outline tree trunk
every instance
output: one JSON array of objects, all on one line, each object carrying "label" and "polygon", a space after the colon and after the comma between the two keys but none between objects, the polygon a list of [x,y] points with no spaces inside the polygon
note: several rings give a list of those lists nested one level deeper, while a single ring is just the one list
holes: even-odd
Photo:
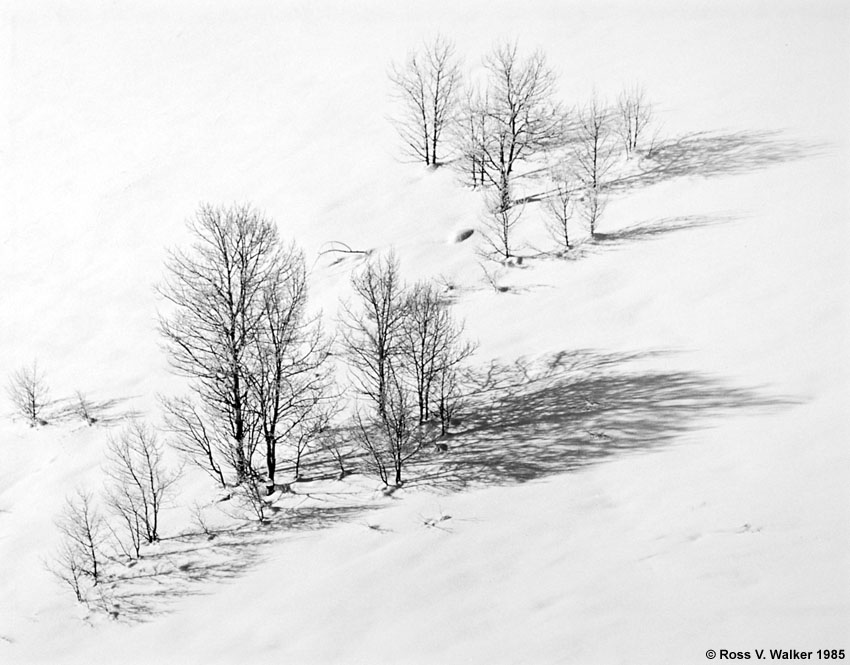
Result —
[{"label": "tree trunk", "polygon": [[272,487],[274,486],[276,469],[276,443],[274,437],[266,437],[266,459],[269,482]]}]

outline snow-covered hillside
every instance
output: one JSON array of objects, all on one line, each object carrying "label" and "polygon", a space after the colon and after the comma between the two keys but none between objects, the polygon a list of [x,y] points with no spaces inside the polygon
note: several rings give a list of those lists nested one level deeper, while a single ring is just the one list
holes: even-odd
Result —
[{"label": "snow-covered hillside", "polygon": [[[850,13],[840,2],[396,2],[103,2],[8,2],[0,5],[0,382],[36,358],[51,387],[55,416],[80,389],[100,405],[100,424],[57,416],[45,427],[29,428],[4,401],[0,423],[0,663],[236,663],[264,660],[299,663],[700,663],[708,649],[850,649],[850,320],[849,188]],[[442,277],[456,285],[456,311],[479,346],[473,363],[482,382],[446,455],[425,452],[404,487],[387,497],[368,475],[303,483],[279,499],[271,525],[259,528],[222,505],[207,478],[186,473],[179,498],[163,515],[163,539],[132,568],[114,567],[118,619],[81,607],[44,567],[58,541],[54,519],[75,487],[101,488],[106,441],[132,413],[159,421],[157,396],[182,391],[183,380],[170,375],[157,332],[157,294],[167,249],[188,242],[183,222],[203,203],[253,202],[308,253],[312,306],[333,322],[357,259],[336,264],[317,253],[330,240],[381,253],[395,248],[405,278]],[[387,67],[439,31],[454,40],[470,72],[497,39],[518,39],[521,51],[542,50],[559,74],[559,96],[568,106],[640,82],[653,100],[668,152],[615,194],[600,223],[601,240],[583,243],[575,261],[534,256],[544,237],[539,209],[530,204],[518,230],[528,259],[499,278],[510,290],[498,294],[486,284],[473,238],[451,243],[457,230],[478,226],[483,203],[448,167],[430,171],[403,159],[393,125]],[[203,507],[217,536],[210,539],[192,518],[193,503]]]}]

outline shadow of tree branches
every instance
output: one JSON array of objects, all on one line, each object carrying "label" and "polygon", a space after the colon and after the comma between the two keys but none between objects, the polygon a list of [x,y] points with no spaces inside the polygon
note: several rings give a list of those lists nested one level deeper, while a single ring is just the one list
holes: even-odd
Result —
[{"label": "shadow of tree branches", "polygon": [[654,239],[660,236],[679,231],[718,225],[733,222],[735,218],[728,216],[688,215],[690,216],[667,217],[639,222],[609,233],[596,233],[593,242],[602,246],[616,245]]},{"label": "shadow of tree branches", "polygon": [[[634,451],[644,451],[668,445],[687,432],[711,426],[717,419],[735,413],[763,413],[797,403],[788,398],[769,395],[760,389],[729,386],[716,377],[692,371],[648,369],[645,361],[666,356],[669,352],[608,353],[586,350],[556,353],[534,361],[519,359],[512,363],[493,362],[476,370],[471,377],[472,388],[465,411],[470,414],[447,439],[448,453],[430,454],[425,449],[408,465],[406,487],[426,487],[449,493],[477,486],[515,484],[570,471]],[[120,621],[139,622],[169,611],[177,599],[205,592],[210,582],[225,582],[238,577],[265,559],[273,544],[294,533],[313,531],[351,520],[382,505],[354,492],[341,498],[321,492],[315,497],[300,492],[311,504],[275,512],[266,524],[249,523],[223,530],[184,534],[147,549],[143,558],[109,576],[103,586],[103,609]]]},{"label": "shadow of tree branches", "polygon": [[782,138],[782,132],[774,130],[724,132],[695,132],[672,138],[661,143],[652,150],[651,158],[645,158],[644,163],[652,166],[639,172],[607,181],[606,186],[611,192],[646,186],[674,178],[690,176],[713,177],[723,175],[736,175],[764,169],[777,164],[797,160],[820,153],[824,149],[821,145]]},{"label": "shadow of tree branches", "polygon": [[[91,420],[88,424],[110,425],[140,416],[140,412],[134,409],[119,408],[124,404],[131,401],[133,397],[123,397],[121,398],[99,399],[86,399],[85,405],[87,414]],[[84,421],[79,396],[54,400],[50,405],[49,422],[67,422],[77,420]]]},{"label": "shadow of tree branches", "polygon": [[522,361],[508,365],[493,364],[476,375],[477,388],[466,411],[472,414],[448,441],[450,452],[430,468],[423,462],[421,475],[412,482],[455,491],[477,485],[518,483],[566,472],[625,453],[662,447],[688,431],[709,426],[713,420],[735,412],[758,413],[796,403],[788,398],[767,395],[756,389],[727,386],[715,377],[688,371],[639,370],[629,368],[629,363],[658,353],[630,354],[607,354],[583,351],[556,354],[535,365]]},{"label": "shadow of tree branches", "polygon": [[301,507],[291,510],[277,512],[267,523],[249,523],[228,529],[186,534],[162,541],[146,551],[141,559],[119,569],[117,573],[108,576],[103,585],[102,609],[118,620],[136,623],[145,621],[170,611],[171,606],[180,598],[201,594],[210,582],[225,582],[239,577],[265,559],[270,549],[266,546],[278,541],[284,534],[319,530],[349,520],[377,506],[362,504]]}]

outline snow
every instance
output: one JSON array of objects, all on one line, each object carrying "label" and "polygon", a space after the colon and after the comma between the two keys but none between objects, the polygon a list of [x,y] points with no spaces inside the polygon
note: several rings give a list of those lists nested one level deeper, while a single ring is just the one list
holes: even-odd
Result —
[{"label": "snow", "polygon": [[[0,208],[0,376],[37,357],[56,399],[69,399],[78,388],[103,404],[106,421],[91,428],[69,417],[33,430],[4,412],[0,428],[0,663],[245,662],[554,663],[703,662],[706,649],[847,648],[850,622],[849,278],[848,233],[850,16],[842,3],[502,2],[374,2],[357,3],[112,3],[8,2],[1,7]],[[182,224],[202,202],[251,201],[313,258],[331,240],[364,250],[396,249],[406,278],[445,276],[457,286],[457,311],[480,346],[475,361],[482,373],[492,364],[502,387],[474,401],[471,432],[454,436],[440,467],[431,455],[390,498],[367,476],[304,483],[279,498],[271,526],[252,526],[199,473],[187,472],[180,497],[163,516],[165,539],[132,568],[121,569],[125,616],[116,621],[78,606],[43,566],[58,541],[52,522],[75,487],[101,488],[103,449],[129,412],[158,419],[156,395],[181,392],[182,382],[169,374],[156,332],[156,292],[167,249],[187,241]],[[495,39],[516,36],[522,49],[541,48],[560,73],[560,95],[571,104],[639,81],[656,104],[665,136],[690,139],[686,165],[618,193],[601,219],[602,241],[582,244],[574,260],[531,258],[502,272],[506,294],[487,287],[475,251],[477,234],[456,244],[456,233],[476,226],[482,202],[446,169],[428,171],[402,160],[392,125],[386,66],[439,30],[456,40],[470,70]],[[316,258],[311,275],[311,303],[333,321],[357,257],[338,263]],[[544,242],[538,211],[530,207],[520,230],[528,256]],[[195,501],[220,534],[210,541],[190,517]]]}]

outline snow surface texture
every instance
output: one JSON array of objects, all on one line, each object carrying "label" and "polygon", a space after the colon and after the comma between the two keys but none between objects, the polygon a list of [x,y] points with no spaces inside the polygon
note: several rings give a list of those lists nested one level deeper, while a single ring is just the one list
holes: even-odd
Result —
[{"label": "snow surface texture", "polygon": [[[844,3],[337,2],[233,3],[4,3],[0,9],[0,285],[0,379],[37,357],[61,409],[78,388],[97,401],[100,424],[59,417],[35,430],[5,415],[0,424],[0,663],[69,663],[700,663],[707,649],[850,648],[850,455],[848,432],[848,141],[850,23]],[[312,256],[329,240],[379,252],[395,246],[406,278],[444,276],[457,286],[457,311],[480,346],[475,362],[485,382],[448,454],[389,498],[368,477],[306,483],[278,499],[271,527],[258,528],[215,507],[212,486],[192,473],[162,521],[165,539],[111,585],[119,620],[84,609],[43,567],[58,539],[52,521],[75,486],[100,487],[107,437],[133,412],[157,420],[156,394],[182,391],[157,344],[155,282],[160,279],[166,248],[186,242],[183,221],[205,202],[252,201]],[[640,81],[655,104],[672,157],[618,191],[601,221],[602,240],[584,244],[579,260],[532,259],[503,272],[504,294],[486,286],[475,253],[476,235],[455,243],[458,232],[477,227],[482,202],[447,169],[427,170],[401,160],[390,114],[387,65],[439,31],[454,39],[471,70],[497,38],[517,37],[522,50],[542,49],[560,73],[560,96],[569,104]],[[340,262],[317,260],[311,276],[312,304],[333,318],[357,257]],[[540,218],[531,209],[520,235],[529,246],[542,242]],[[190,518],[192,502],[205,506],[216,537],[205,536]]]}]

